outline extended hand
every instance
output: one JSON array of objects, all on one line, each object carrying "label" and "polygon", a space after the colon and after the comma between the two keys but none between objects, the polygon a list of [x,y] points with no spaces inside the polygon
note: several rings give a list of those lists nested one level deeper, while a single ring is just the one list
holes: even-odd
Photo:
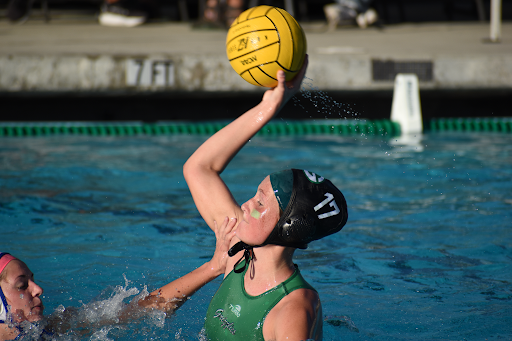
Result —
[{"label": "extended hand", "polygon": [[[227,216],[219,227],[215,220],[213,228],[216,236],[216,249],[214,255],[210,261],[205,263],[198,268],[179,278],[154,291],[148,296],[132,305],[134,307],[152,308],[161,310],[169,313],[177,309],[191,296],[204,285],[225,272],[230,244],[235,232],[234,229],[237,219],[228,219]],[[142,310],[131,309],[131,311],[127,311],[127,316],[134,316],[133,312],[137,313]]]},{"label": "extended hand", "polygon": [[229,219],[227,216],[219,227],[216,221],[214,221],[214,230],[216,238],[216,249],[211,261],[210,261],[212,268],[219,272],[219,274],[225,273],[226,265],[229,258],[228,253],[227,253],[230,247],[231,240],[235,234],[234,227],[236,226],[237,220],[236,218]]}]

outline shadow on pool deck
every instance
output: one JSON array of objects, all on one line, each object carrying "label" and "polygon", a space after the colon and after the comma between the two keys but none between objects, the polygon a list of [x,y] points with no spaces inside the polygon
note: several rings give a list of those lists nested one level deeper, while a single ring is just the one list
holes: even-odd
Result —
[{"label": "shadow on pool deck", "polygon": [[[262,94],[245,92],[236,94],[218,93],[179,93],[139,94],[128,97],[124,95],[74,94],[63,96],[59,94],[0,94],[2,109],[1,121],[110,121],[137,120],[151,122],[163,120],[208,120],[233,119],[258,103]],[[314,93],[311,100],[298,95],[298,100],[291,100],[278,116],[284,119],[334,119],[343,117],[352,118],[384,119],[390,117],[393,92],[389,91],[330,91]],[[420,90],[422,111],[424,119],[444,117],[496,117],[511,116],[509,103],[512,96],[512,89],[499,90]]]}]

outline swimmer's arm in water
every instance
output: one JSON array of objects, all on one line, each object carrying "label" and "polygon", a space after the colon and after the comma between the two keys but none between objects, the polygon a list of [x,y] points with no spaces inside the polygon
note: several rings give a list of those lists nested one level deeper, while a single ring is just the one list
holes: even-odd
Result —
[{"label": "swimmer's arm in water", "polygon": [[146,308],[153,308],[169,312],[176,310],[192,295],[203,286],[220,275],[225,273],[227,260],[229,257],[227,253],[231,240],[234,235],[234,227],[236,224],[236,219],[229,219],[226,217],[220,226],[214,221],[214,230],[216,237],[216,250],[211,260],[193,271],[153,292],[144,299],[139,301],[138,306]]},{"label": "swimmer's arm in water", "polygon": [[[122,323],[141,318],[148,312],[141,308],[151,309],[158,309],[170,313],[178,309],[191,296],[204,285],[225,272],[228,256],[227,252],[231,241],[234,235],[234,228],[236,224],[236,219],[228,219],[227,216],[219,226],[215,221],[214,226],[214,230],[216,237],[216,249],[212,259],[195,270],[153,292],[148,296],[141,300],[134,300],[128,305],[123,308],[115,318],[115,323]],[[73,307],[69,307],[60,312],[48,317],[47,324],[45,329],[58,335],[65,333],[72,328],[76,334],[86,334],[93,323],[96,327],[99,324],[107,325],[114,322],[106,318],[99,321],[91,322],[86,319],[77,319],[81,313],[78,308]]]},{"label": "swimmer's arm in water", "polygon": [[220,220],[225,216],[236,217],[240,223],[242,216],[242,212],[220,175],[231,160],[246,143],[278,113],[281,109],[299,90],[307,68],[308,60],[307,55],[304,64],[301,70],[293,80],[286,82],[284,72],[280,71],[277,75],[278,81],[277,87],[266,91],[261,102],[256,106],[245,113],[204,142],[187,161],[184,166],[184,175],[198,210],[209,226],[213,229],[213,222]]}]

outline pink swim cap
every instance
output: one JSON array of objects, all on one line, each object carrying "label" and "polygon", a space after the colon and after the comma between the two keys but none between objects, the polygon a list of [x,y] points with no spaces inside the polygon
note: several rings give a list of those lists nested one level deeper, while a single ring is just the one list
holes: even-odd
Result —
[{"label": "pink swim cap", "polygon": [[15,257],[7,253],[0,252],[0,273],[2,272],[9,262],[16,259]]}]

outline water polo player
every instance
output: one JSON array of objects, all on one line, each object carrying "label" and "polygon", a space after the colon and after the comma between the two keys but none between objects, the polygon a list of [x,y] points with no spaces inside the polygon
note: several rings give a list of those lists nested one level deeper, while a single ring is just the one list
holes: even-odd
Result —
[{"label": "water polo player", "polygon": [[9,340],[16,339],[20,333],[20,329],[13,325],[25,321],[34,322],[42,319],[44,307],[40,297],[43,292],[42,288],[34,282],[34,278],[33,274],[24,262],[7,253],[0,252],[0,340]]},{"label": "water polo player", "polygon": [[277,114],[290,98],[299,91],[307,66],[307,59],[296,78],[286,84],[284,73],[278,72],[278,86],[265,92],[261,102],[211,137],[197,149],[184,166],[184,174],[197,208],[208,225],[214,229],[214,222],[226,216],[236,218],[238,222],[229,254],[234,256],[228,260],[224,280],[210,303],[205,322],[205,333],[208,340],[301,340],[322,338],[322,310],[318,293],[302,277],[292,258],[296,248],[305,248],[310,242],[341,230],[347,219],[347,210],[344,195],[328,180],[311,172],[293,169],[274,173],[264,179],[259,186],[255,196],[240,207],[236,202],[220,175],[231,160],[246,143]]},{"label": "water polo player", "polygon": [[[34,276],[26,264],[7,253],[0,252],[0,341],[9,340],[22,340],[27,334],[25,328],[31,329],[32,325],[23,325],[24,321],[34,322],[39,321],[43,318],[42,288],[34,282]],[[217,241],[215,253],[211,260],[193,271],[155,291],[143,299],[128,305],[118,312],[115,321],[102,321],[106,323],[116,323],[139,318],[143,316],[148,308],[158,309],[170,313],[178,308],[191,296],[205,284],[224,273],[228,257],[228,249],[234,233],[233,229],[237,220],[230,220],[226,217],[218,227],[216,222],[214,228]],[[52,333],[56,335],[64,333],[76,322],[80,331],[88,328],[90,323],[98,324],[97,322],[73,321],[76,308],[70,307],[50,318],[41,325],[41,339],[51,338]],[[34,335],[34,331],[30,330],[30,340]]]}]

